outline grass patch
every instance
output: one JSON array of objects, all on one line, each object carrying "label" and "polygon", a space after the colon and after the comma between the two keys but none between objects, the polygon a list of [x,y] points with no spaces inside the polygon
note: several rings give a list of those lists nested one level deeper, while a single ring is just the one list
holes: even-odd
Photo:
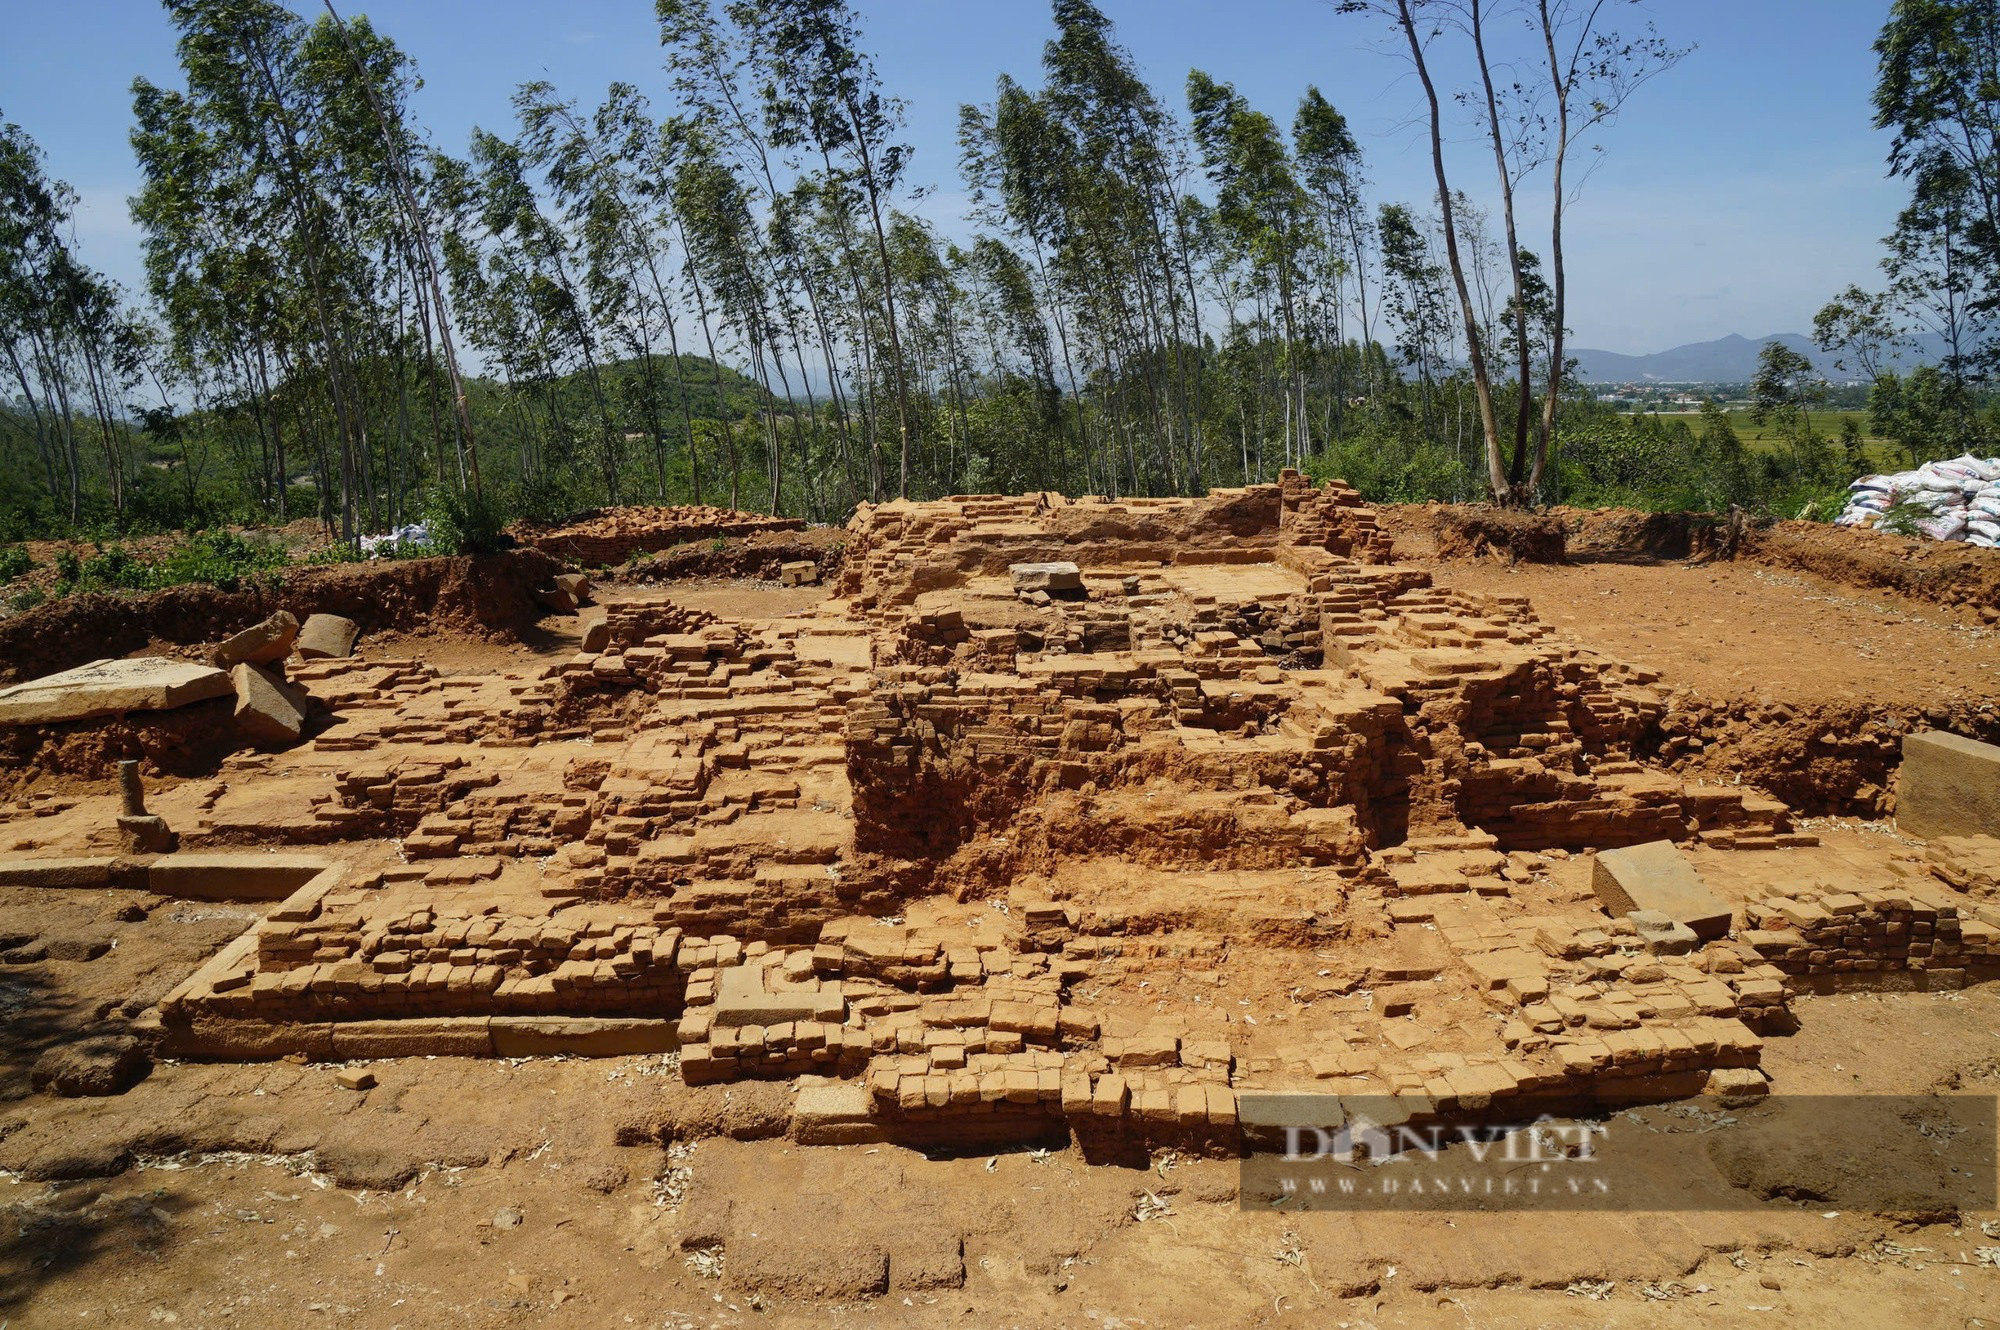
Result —
[{"label": "grass patch", "polygon": [[57,597],[88,591],[132,590],[147,591],[188,584],[206,584],[233,591],[249,580],[276,579],[278,572],[291,562],[285,548],[273,541],[249,541],[230,531],[199,532],[152,559],[140,559],[119,543],[98,543],[87,559],[68,549],[56,554]]}]

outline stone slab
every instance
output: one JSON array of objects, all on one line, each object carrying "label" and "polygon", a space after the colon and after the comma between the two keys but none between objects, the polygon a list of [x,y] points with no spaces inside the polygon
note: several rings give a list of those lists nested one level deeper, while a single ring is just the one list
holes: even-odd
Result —
[{"label": "stone slab", "polygon": [[1009,565],[1010,572],[1016,592],[1054,592],[1079,591],[1084,588],[1078,564],[1067,562],[1045,563],[1025,563]]},{"label": "stone slab", "polygon": [[760,983],[761,969],[753,966],[735,966],[719,971],[712,1020],[715,1027],[772,1026],[790,1022],[822,1020],[829,996],[816,987],[767,992]]},{"label": "stone slab", "polygon": [[236,696],[234,719],[241,733],[259,746],[274,748],[296,744],[302,735],[305,717],[303,699],[290,687],[280,682],[262,667],[248,663],[238,663],[231,670],[231,680]]},{"label": "stone slab", "polygon": [[103,660],[0,690],[0,724],[21,725],[50,724],[143,710],[166,710],[231,694],[232,688],[228,673],[210,666],[158,657]]},{"label": "stone slab", "polygon": [[1921,731],[1903,737],[1903,759],[1898,778],[1896,820],[1900,830],[1927,840],[1945,836],[2000,835],[2000,747],[1943,731]]},{"label": "stone slab", "polygon": [[323,1022],[276,1022],[211,1016],[197,1013],[186,1018],[163,1021],[161,1053],[171,1057],[202,1060],[237,1061],[269,1061],[296,1055],[323,1061],[333,1057],[333,1026]]},{"label": "stone slab", "polygon": [[238,664],[264,665],[278,662],[288,655],[300,632],[299,620],[289,611],[280,610],[260,622],[241,631],[222,642],[211,654],[211,663],[226,669]]},{"label": "stone slab", "polygon": [[1732,908],[1709,891],[1672,841],[1661,840],[1597,853],[1593,870],[1593,889],[1612,917],[1622,917],[1636,911],[1653,911],[1692,930],[1702,940],[1716,940],[1727,935],[1731,920]]},{"label": "stone slab", "polygon": [[340,1059],[433,1056],[490,1056],[494,1050],[487,1017],[435,1017],[337,1022],[332,1027],[333,1056]]},{"label": "stone slab", "polygon": [[322,858],[248,851],[218,852],[182,853],[158,857],[147,867],[147,888],[162,895],[190,900],[282,900],[320,874],[330,865]]},{"label": "stone slab", "polygon": [[0,887],[103,888],[111,885],[113,859],[105,857],[92,858],[65,858],[0,860]]},{"label": "stone slab", "polygon": [[1638,910],[1628,915],[1646,952],[1658,955],[1680,955],[1694,951],[1700,940],[1694,931],[1686,925],[1658,911]]},{"label": "stone slab", "polygon": [[801,1145],[875,1143],[886,1139],[882,1126],[873,1118],[872,1099],[863,1083],[857,1081],[801,1086],[795,1099],[792,1136]]},{"label": "stone slab", "polygon": [[309,616],[298,634],[297,643],[298,654],[305,659],[328,658],[345,658],[352,654],[353,645],[359,633],[359,627],[355,622],[340,616],[322,613]]},{"label": "stone slab", "polygon": [[543,1056],[561,1054],[576,1056],[618,1056],[675,1051],[679,1045],[675,1021],[643,1018],[495,1016],[489,1021],[493,1054],[503,1057]]}]

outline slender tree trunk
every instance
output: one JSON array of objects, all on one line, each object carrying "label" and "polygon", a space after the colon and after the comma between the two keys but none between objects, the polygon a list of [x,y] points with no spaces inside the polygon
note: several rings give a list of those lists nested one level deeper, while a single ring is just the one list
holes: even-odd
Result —
[{"label": "slender tree trunk", "polygon": [[1565,198],[1564,172],[1569,141],[1569,91],[1557,53],[1548,0],[1538,0],[1538,12],[1554,90],[1557,121],[1557,149],[1552,163],[1551,260],[1552,324],[1549,334],[1550,342],[1548,376],[1533,460],[1526,486],[1531,495],[1539,492],[1555,434],[1564,374],[1564,346],[1566,310],[1566,279],[1563,245]]},{"label": "slender tree trunk", "polygon": [[1471,32],[1484,95],[1487,120],[1501,194],[1506,244],[1512,282],[1518,361],[1518,384],[1513,445],[1508,471],[1510,498],[1524,479],[1527,447],[1533,416],[1531,346],[1528,333],[1528,315],[1514,211],[1513,179],[1503,143],[1497,101],[1484,42],[1481,0],[1469,0]]},{"label": "slender tree trunk", "polygon": [[18,355],[14,342],[10,339],[4,343],[8,359],[32,415],[37,453],[42,463],[51,501],[61,501],[61,489],[54,457],[50,449],[43,414]]},{"label": "slender tree trunk", "polygon": [[452,386],[470,480],[476,494],[481,489],[476,446],[466,391],[458,369],[448,313],[435,259],[430,247],[428,224],[405,175],[402,151],[375,88],[364,67],[349,30],[334,9],[331,0],[323,1],[356,67],[356,71],[381,130],[385,155],[411,230],[416,235],[425,270],[436,305],[440,338]]},{"label": "slender tree trunk", "polygon": [[1497,501],[1507,502],[1512,494],[1501,456],[1498,427],[1485,353],[1459,249],[1452,199],[1443,157],[1441,107],[1423,50],[1410,0],[1396,0],[1399,19],[1427,100],[1432,164],[1441,209],[1448,261],[1466,333],[1470,361],[1486,446],[1489,484]]},{"label": "slender tree trunk", "polygon": [[853,126],[855,149],[859,155],[884,284],[883,292],[890,349],[894,360],[894,381],[896,389],[900,445],[899,499],[907,499],[909,490],[910,434],[908,397],[895,298],[894,281],[881,214],[878,185],[858,108],[850,104],[847,109]]}]

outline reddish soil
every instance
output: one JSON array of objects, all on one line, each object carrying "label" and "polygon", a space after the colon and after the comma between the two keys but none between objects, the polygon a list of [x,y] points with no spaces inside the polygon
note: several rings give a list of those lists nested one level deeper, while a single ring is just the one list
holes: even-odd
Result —
[{"label": "reddish soil", "polygon": [[675,545],[652,555],[643,553],[607,573],[612,581],[649,582],[712,578],[776,581],[783,563],[812,562],[819,571],[821,582],[831,582],[839,575],[848,535],[843,528],[813,528],[804,530],[760,532],[746,536],[720,537]]},{"label": "reddish soil", "polygon": [[[2000,742],[2000,630],[1935,603],[1838,584],[1813,574],[1782,571],[1751,559],[1695,565],[1645,552],[1675,544],[1674,524],[1635,514],[1613,514],[1586,524],[1587,541],[1572,543],[1573,563],[1563,567],[1443,559],[1432,536],[1433,510],[1385,507],[1381,520],[1396,536],[1398,559],[1434,568],[1439,579],[1468,590],[1528,595],[1539,614],[1559,630],[1608,656],[1657,670],[1674,700],[1651,753],[1676,768],[1759,785],[1806,813],[1880,814],[1893,808],[1888,791],[1904,732],[1933,725]],[[1827,532],[1839,543],[1897,541],[1897,537],[1810,526],[1808,542]],[[1619,532],[1639,549],[1619,546]]]},{"label": "reddish soil", "polygon": [[107,720],[86,720],[46,726],[0,727],[0,796],[99,788],[116,776],[118,760],[139,759],[145,775],[189,777],[212,774],[223,760],[244,745],[232,717],[233,698],[219,698],[163,712],[138,712]]},{"label": "reddish soil", "polygon": [[[115,1028],[260,915],[265,906],[166,901],[131,892],[0,891],[0,930],[117,940],[99,960],[0,967],[0,1317],[11,1326],[228,1326],[709,1327],[768,1326],[1299,1327],[1766,1327],[1777,1324],[1977,1325],[1989,1317],[2000,1275],[1973,1255],[1995,1243],[1976,1222],[1910,1224],[1801,1204],[1734,1212],[1477,1215],[1270,1213],[1240,1208],[1235,1164],[1167,1156],[1146,1169],[1086,1164],[1074,1150],[935,1156],[896,1146],[796,1147],[781,1139],[789,1088],[770,1082],[687,1088],[660,1058],[398,1059],[366,1063],[380,1085],[363,1093],[336,1087],[338,1065],[162,1063],[122,1097],[61,1102],[30,1094],[21,1068],[75,1027]],[[1777,1089],[1794,1094],[1994,1091],[2000,996],[1982,988],[1959,994],[1868,994],[1804,1000],[1804,1028],[1764,1054]],[[1705,1171],[1722,1132],[1671,1149],[1661,1168]]]},{"label": "reddish soil", "polygon": [[327,565],[286,571],[280,580],[231,592],[208,586],[184,586],[143,594],[90,593],[53,602],[0,622],[0,684],[35,678],[103,658],[215,642],[281,608],[301,617],[322,612],[351,617],[366,633],[382,630],[517,637],[544,613],[531,594],[548,583],[560,565],[539,551],[516,551],[498,555]]},{"label": "reddish soil", "polygon": [[741,537],[759,533],[803,531],[805,520],[701,505],[627,506],[586,511],[560,524],[518,523],[514,533],[525,544],[592,569],[620,564],[638,552],[659,552],[690,542]]},{"label": "reddish soil", "polygon": [[1908,598],[1957,607],[1981,615],[1988,623],[2000,618],[2000,552],[1953,542],[1941,542],[1867,530],[1793,521],[1781,523],[1753,535],[1748,556],[1771,566],[1822,577],[1855,588],[1894,592]]},{"label": "reddish soil", "polygon": [[[1554,508],[1539,514],[1509,512],[1485,504],[1382,507],[1382,523],[1404,546],[1420,549],[1446,560],[1497,558],[1504,562],[1561,563],[1567,555],[1585,563],[1709,558],[1718,516],[1699,512],[1656,513],[1627,509]],[[2000,622],[2000,551],[1813,522],[1787,521],[1749,529],[1737,559],[1796,573],[1808,574],[1851,589],[1882,592],[1960,610],[1972,622]]]},{"label": "reddish soil", "polygon": [[[673,1055],[235,1063],[160,1061],[124,1095],[63,1101],[32,1090],[28,1070],[46,1047],[121,1029],[270,910],[269,903],[173,901],[139,891],[0,888],[0,952],[33,938],[44,958],[0,957],[0,1328],[43,1326],[874,1326],[1561,1326],[1982,1325],[2000,1298],[2000,1213],[1971,1210],[1944,1223],[1839,1210],[1791,1191],[1795,1161],[1756,1158],[1760,1108],[1694,1127],[1694,1102],[1615,1114],[1616,1129],[1652,1122],[1657,1181],[1739,1187],[1761,1198],[1745,1209],[1593,1214],[1296,1213],[1241,1201],[1235,1163],[1163,1150],[1141,1167],[1086,1162],[1083,1149],[794,1145],[788,1082],[685,1083]],[[1528,597],[1545,622],[1590,651],[1657,670],[1664,707],[1639,756],[1693,776],[1765,786],[1803,812],[1884,812],[1901,733],[1929,723],[2000,741],[2000,631],[1959,607],[1892,578],[1857,589],[1869,558],[1775,567],[1765,544],[1744,561],[1687,566],[1701,521],[1639,514],[1567,517],[1569,564],[1510,557],[1511,535],[1469,559],[1440,553],[1437,509],[1383,510],[1399,554],[1457,592]],[[1303,869],[1273,840],[1281,871],[1170,872],[1258,838],[1239,788],[1178,798],[1163,767],[1156,783],[1052,798],[1079,852],[1066,874],[980,899],[911,898],[909,925],[1008,928],[1010,904],[1053,900],[1130,915],[1121,943],[1062,982],[1121,1026],[1170,1017],[1192,1030],[1228,1027],[1244,1062],[1272,1055],[1365,994],[1350,959],[1387,925],[1342,906],[1352,885]],[[455,677],[429,701],[491,690],[495,723],[524,696],[506,690],[578,655],[584,629],[602,614],[661,598],[735,625],[839,613],[830,589],[769,586],[774,563],[801,556],[838,569],[847,533],[803,531],[686,546],[619,571],[580,615],[545,615],[530,594],[554,566],[537,555],[326,569],[321,602],[170,594],[49,606],[38,637],[0,624],[0,669],[134,640],[140,650],[208,641],[268,608],[308,604],[364,618],[364,656],[411,655]],[[2000,984],[1955,991],[1798,996],[1798,1031],[1765,1040],[1761,1065],[1776,1096],[2000,1092]],[[122,723],[64,737],[27,800],[4,814],[13,854],[105,853],[113,794],[81,777],[131,749],[202,770],[202,709],[151,737]],[[222,780],[161,781],[154,806],[179,826],[233,799],[309,825],[321,792],[387,751],[435,763],[454,745],[406,733],[366,751],[246,763]],[[1688,851],[1707,882],[1730,900],[1864,864],[1882,880],[1906,845],[1882,826],[1832,830],[1812,849]],[[1590,906],[1590,860],[1557,850],[1508,858],[1503,898],[1459,890],[1445,900],[1462,920]],[[1448,1038],[1488,1037],[1502,1012],[1452,974],[1397,988]],[[1270,570],[1223,563],[1144,571],[1149,594],[1228,603]],[[664,725],[574,737],[581,767],[631,761],[640,781],[664,781],[673,768],[635,765],[676,732]],[[1027,613],[999,577],[911,609],[913,624],[948,633],[960,609]],[[733,781],[781,747],[808,770],[813,749],[771,729],[703,759]],[[745,853],[756,872],[817,816],[803,807],[730,813],[772,825]],[[340,851],[402,873],[409,845],[373,834]],[[812,660],[868,664],[868,640],[820,634]],[[549,754],[551,736],[528,748],[460,748],[494,770]],[[724,700],[691,693],[676,727],[712,726]],[[376,725],[426,716],[422,698],[375,708]],[[989,773],[968,767],[960,803],[1001,792]],[[1230,834],[1213,846],[1196,833],[1227,812]],[[1444,934],[1422,916],[1400,931],[1425,942]],[[335,1075],[366,1069],[377,1085],[343,1090]],[[1126,866],[1082,857],[1117,843]],[[1798,548],[1843,547],[1811,530]],[[1855,545],[1890,571],[1886,546]],[[524,783],[521,800],[564,797]]]},{"label": "reddish soil", "polygon": [[1432,520],[1438,557],[1453,560],[1498,557],[1511,564],[1521,562],[1556,564],[1565,563],[1565,529],[1561,520],[1551,515],[1516,511],[1483,504],[1458,506],[1434,506],[1427,511]]}]

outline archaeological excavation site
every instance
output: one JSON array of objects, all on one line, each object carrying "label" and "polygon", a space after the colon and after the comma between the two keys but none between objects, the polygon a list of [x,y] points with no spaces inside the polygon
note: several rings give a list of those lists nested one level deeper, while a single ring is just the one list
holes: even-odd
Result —
[{"label": "archaeological excavation site", "polygon": [[[1784,523],[1719,556],[1708,530],[1636,514],[1557,515],[1529,542],[1490,509],[1384,508],[1288,472],[1280,482],[1173,500],[980,495],[863,506],[843,529],[715,511],[620,509],[528,534],[508,553],[313,569],[272,588],[72,597],[0,624],[0,1324],[445,1324],[1406,1325],[1838,1323],[1889,1307],[1933,1324],[1982,1324],[2000,1277],[1992,1108],[2000,1074],[2000,686],[1991,565],[1940,570],[1878,552],[1896,538]],[[1511,1206],[1469,1195],[1328,1209],[1251,1167],[1289,1138],[1366,1119],[1372,1130],[1446,1130],[1450,1149],[1345,1157],[1350,1176],[1435,1178],[1500,1134],[1575,1123],[1633,1142],[1620,1164],[1644,1196],[1599,1208]]]}]

